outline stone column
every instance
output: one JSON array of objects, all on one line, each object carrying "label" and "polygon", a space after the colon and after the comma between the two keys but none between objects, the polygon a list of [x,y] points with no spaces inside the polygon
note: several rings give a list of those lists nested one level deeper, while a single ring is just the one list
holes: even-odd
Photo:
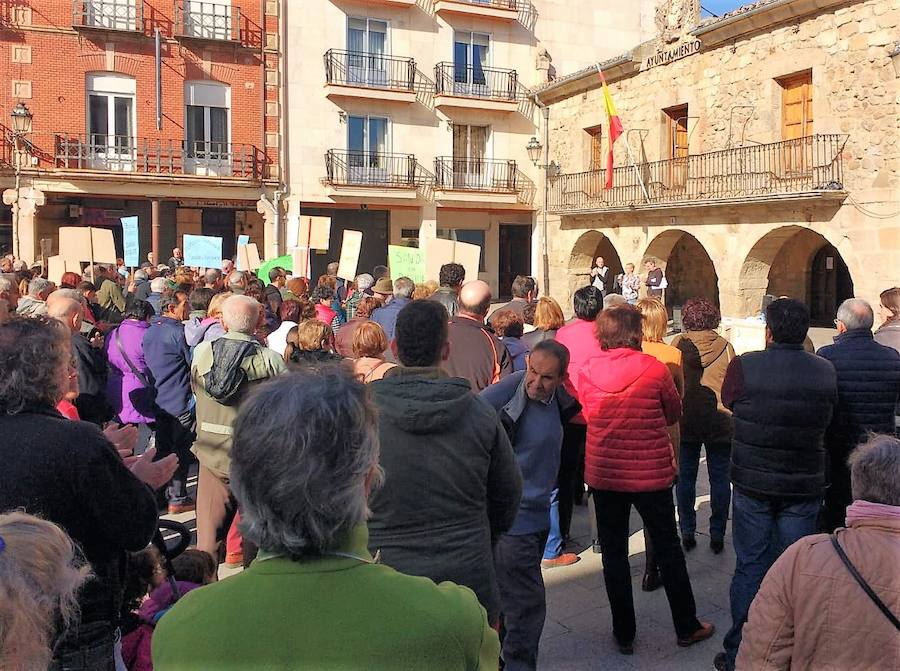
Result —
[{"label": "stone column", "polygon": [[437,217],[436,210],[436,206],[434,202],[428,202],[421,208],[421,218],[419,234],[419,239],[422,240],[428,238],[436,238],[437,225],[436,222]]},{"label": "stone column", "polygon": [[8,189],[3,192],[3,203],[12,207],[12,216],[15,228],[13,243],[14,252],[16,247],[16,237],[18,237],[18,251],[17,256],[30,265],[37,257],[39,253],[39,238],[36,226],[36,216],[37,208],[45,204],[46,200],[43,191],[30,187],[17,189]]},{"label": "stone column", "polygon": [[264,223],[264,247],[261,251],[261,255],[263,260],[274,258],[278,255],[278,238],[279,234],[278,227],[278,218],[274,203],[267,198],[261,197],[257,202],[257,212],[263,215]]}]

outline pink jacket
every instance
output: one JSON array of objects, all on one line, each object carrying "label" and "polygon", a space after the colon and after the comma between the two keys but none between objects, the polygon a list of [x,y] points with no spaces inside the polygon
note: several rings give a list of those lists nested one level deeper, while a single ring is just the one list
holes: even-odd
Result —
[{"label": "pink jacket", "polygon": [[[175,603],[168,581],[154,590],[142,604],[139,610],[141,625],[122,638],[122,658],[129,671],[153,671],[151,652],[152,637],[157,622]],[[177,581],[180,596],[202,586],[190,582]]]},{"label": "pink jacket", "polygon": [[[594,321],[575,319],[577,320],[560,328],[555,336],[555,340],[566,347],[570,353],[569,375],[565,385],[566,390],[574,397],[580,401],[578,386],[577,373],[588,360],[598,355],[602,352],[596,333],[596,325]],[[585,425],[584,416],[580,412],[571,422]]]},{"label": "pink jacket", "polygon": [[[826,534],[804,537],[788,548],[769,570],[751,606],[736,664],[736,671],[761,671],[813,669],[817,671],[869,670],[894,668],[900,657],[900,634],[863,591],[839,558]],[[847,529],[838,529],[837,538],[847,556],[878,596],[896,616],[900,611],[900,520],[882,518],[853,521]]]}]

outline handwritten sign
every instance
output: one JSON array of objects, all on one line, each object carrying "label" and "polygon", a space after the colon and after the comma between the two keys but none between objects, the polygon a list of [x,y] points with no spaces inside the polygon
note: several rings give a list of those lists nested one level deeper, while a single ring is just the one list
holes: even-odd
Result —
[{"label": "handwritten sign", "polygon": [[416,248],[394,245],[390,245],[388,249],[389,265],[391,276],[394,280],[400,277],[407,277],[416,283],[424,282],[426,277],[426,271],[425,254],[424,250]]},{"label": "handwritten sign", "polygon": [[346,280],[351,281],[355,278],[356,274],[363,236],[363,232],[352,230],[345,230],[343,233],[343,239],[339,261],[339,265],[337,276]]},{"label": "handwritten sign", "polygon": [[222,253],[223,241],[221,237],[184,234],[183,239],[183,252],[185,265],[195,267],[218,268],[222,261]]},{"label": "handwritten sign", "polygon": [[325,250],[329,249],[330,239],[331,221],[330,217],[325,217],[302,215],[299,219],[299,228],[298,233],[297,246],[317,250]]},{"label": "handwritten sign", "polygon": [[126,267],[136,268],[140,265],[139,252],[139,233],[138,224],[139,220],[137,216],[131,216],[120,218],[123,229],[123,244],[124,252],[123,256]]}]

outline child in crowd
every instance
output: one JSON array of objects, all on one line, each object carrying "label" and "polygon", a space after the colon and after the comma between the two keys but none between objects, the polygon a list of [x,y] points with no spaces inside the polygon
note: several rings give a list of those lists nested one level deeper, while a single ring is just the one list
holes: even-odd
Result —
[{"label": "child in crowd", "polygon": [[122,657],[129,671],[152,671],[151,647],[153,631],[158,622],[181,596],[197,588],[215,581],[217,567],[212,557],[202,550],[190,549],[172,560],[176,581],[177,592],[173,593],[171,581],[162,580],[142,603],[137,612],[138,626],[122,638]]}]

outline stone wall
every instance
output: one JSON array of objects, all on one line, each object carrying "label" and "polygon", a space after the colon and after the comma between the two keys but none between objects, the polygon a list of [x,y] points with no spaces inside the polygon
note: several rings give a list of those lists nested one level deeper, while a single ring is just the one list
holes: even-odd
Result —
[{"label": "stone wall", "polygon": [[[815,200],[699,207],[551,217],[551,292],[569,309],[573,249],[583,233],[593,231],[614,245],[623,263],[639,263],[650,254],[678,268],[695,268],[687,286],[699,293],[716,289],[725,315],[751,315],[768,289],[808,299],[809,265],[817,250],[830,242],[849,266],[857,294],[873,302],[883,288],[900,284],[900,82],[889,57],[890,44],[900,36],[900,6],[893,0],[853,2],[742,37],[721,46],[705,47],[698,54],[609,82],[610,90],[627,133],[615,145],[615,165],[627,165],[625,136],[639,161],[668,158],[666,121],[663,109],[687,103],[689,107],[689,145],[691,155],[781,140],[781,77],[806,70],[812,70],[814,134],[847,134],[843,157],[843,184],[850,196],[844,201]],[[607,127],[601,91],[592,80],[590,87],[552,104],[550,123],[550,154],[568,174],[589,169],[590,143],[584,129],[603,124],[605,152]],[[685,231],[695,238],[710,257],[713,274],[704,267],[696,247],[689,258],[679,243]]]}]

